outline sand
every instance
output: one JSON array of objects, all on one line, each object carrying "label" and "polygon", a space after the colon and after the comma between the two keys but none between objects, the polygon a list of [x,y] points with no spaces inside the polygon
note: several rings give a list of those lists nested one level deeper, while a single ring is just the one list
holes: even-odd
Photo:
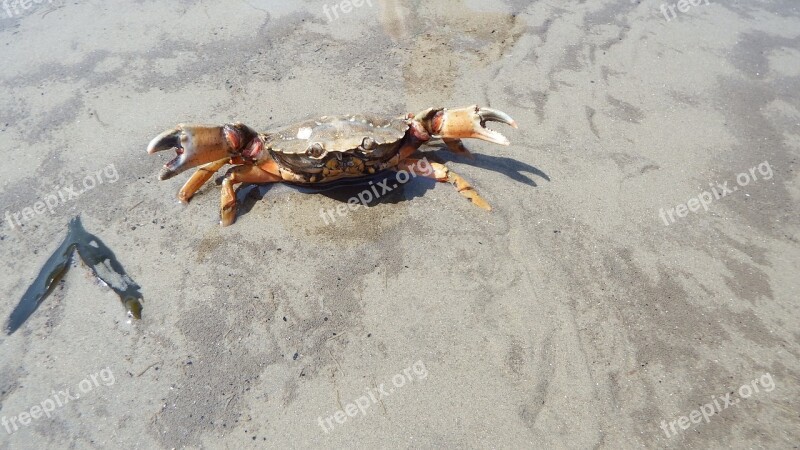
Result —
[{"label": "sand", "polygon": [[[0,448],[430,448],[434,447],[501,448],[790,448],[800,442],[800,311],[797,306],[800,264],[798,159],[800,149],[800,4],[791,0],[682,3],[673,13],[658,0],[354,2],[240,0],[225,2],[46,2],[0,11],[0,115],[2,227],[0,231],[0,315],[4,321],[66,233],[67,224],[75,215],[113,251],[144,294],[143,318],[130,321],[115,294],[77,264],[18,332],[0,337],[0,421]],[[281,184],[246,198],[235,226],[218,226],[219,188],[211,182],[185,207],[174,196],[189,174],[159,183],[156,176],[168,157],[144,152],[151,137],[181,121],[219,124],[239,120],[263,131],[312,116],[369,112],[397,115],[434,106],[459,107],[478,103],[505,111],[519,121],[519,130],[496,125],[513,143],[507,147],[471,140],[472,161],[434,146],[429,154],[469,180],[494,207],[490,214],[473,206],[448,185],[418,178],[326,225],[320,211],[335,210],[351,191],[312,194]],[[63,193],[51,210],[36,204]]]}]

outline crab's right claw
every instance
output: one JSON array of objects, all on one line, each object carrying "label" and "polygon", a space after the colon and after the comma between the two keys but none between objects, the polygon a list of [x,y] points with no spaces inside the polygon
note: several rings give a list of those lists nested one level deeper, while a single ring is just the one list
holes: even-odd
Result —
[{"label": "crab's right claw", "polygon": [[447,140],[467,138],[475,138],[502,145],[510,145],[509,140],[500,133],[486,127],[486,122],[500,122],[517,128],[516,122],[507,114],[501,111],[489,108],[482,108],[475,105],[470,107],[451,110],[442,110],[433,117],[431,122],[432,130],[435,134]]},{"label": "crab's right claw", "polygon": [[238,123],[221,126],[187,125],[181,124],[156,136],[149,144],[147,150],[149,154],[166,150],[174,150],[178,156],[166,163],[159,175],[159,180],[166,180],[186,170],[191,168],[237,155],[244,146],[254,140],[256,133],[244,125]]}]

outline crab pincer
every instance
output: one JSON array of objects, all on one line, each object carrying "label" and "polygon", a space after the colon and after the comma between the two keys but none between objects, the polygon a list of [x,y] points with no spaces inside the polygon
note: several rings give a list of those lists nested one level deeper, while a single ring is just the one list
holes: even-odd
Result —
[{"label": "crab pincer", "polygon": [[159,175],[159,180],[166,180],[190,168],[224,159],[229,159],[238,155],[243,151],[242,146],[251,142],[258,135],[251,128],[239,123],[220,126],[194,125],[180,124],[175,128],[163,132],[154,138],[149,144],[147,150],[149,154],[167,150],[174,150],[177,156],[165,164]]},{"label": "crab pincer", "polygon": [[[435,113],[427,119],[427,127],[432,134],[448,140],[453,140],[467,138],[474,138],[506,146],[510,145],[509,140],[500,133],[486,127],[486,122],[497,122],[509,125],[514,128],[518,127],[515,121],[507,114],[501,111],[489,108],[483,108],[476,105],[468,107],[450,110],[444,109],[429,111]],[[418,115],[417,119],[426,120]]]}]

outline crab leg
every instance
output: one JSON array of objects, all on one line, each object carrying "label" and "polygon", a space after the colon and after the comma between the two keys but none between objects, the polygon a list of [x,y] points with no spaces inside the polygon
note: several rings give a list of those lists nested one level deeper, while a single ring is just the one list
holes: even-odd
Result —
[{"label": "crab leg", "polygon": [[402,161],[398,164],[397,168],[403,170],[430,178],[440,182],[449,182],[454,185],[459,193],[468,199],[477,206],[485,210],[490,211],[491,207],[465,179],[451,170],[443,164],[413,158],[409,158]]},{"label": "crab leg", "polygon": [[257,166],[247,165],[242,166],[237,166],[229,170],[222,182],[222,187],[220,209],[221,226],[228,226],[233,224],[236,218],[237,207],[236,196],[234,188],[234,184],[245,183],[249,183],[262,184],[283,181],[282,177],[267,171]]},{"label": "crab leg", "polygon": [[464,145],[462,139],[454,139],[444,138],[443,141],[451,152],[464,156],[470,159],[474,159],[473,155]]},{"label": "crab leg", "polygon": [[183,203],[188,203],[195,193],[220,169],[224,166],[229,163],[230,159],[228,157],[220,160],[200,166],[197,171],[193,174],[180,190],[178,194],[179,200]]}]

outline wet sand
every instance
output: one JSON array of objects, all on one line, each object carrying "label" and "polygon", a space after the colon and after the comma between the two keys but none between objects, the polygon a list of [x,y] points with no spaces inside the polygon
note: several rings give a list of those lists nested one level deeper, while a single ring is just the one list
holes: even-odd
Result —
[{"label": "wet sand", "polygon": [[[141,321],[129,321],[117,296],[77,263],[19,331],[0,339],[0,448],[85,447],[165,448],[332,447],[664,448],[790,448],[800,442],[800,313],[797,307],[800,261],[797,163],[800,140],[800,5],[790,0],[711,2],[672,11],[657,1],[475,1],[338,3],[245,0],[226,2],[52,2],[0,11],[0,104],[2,227],[0,231],[0,317],[6,319],[65,235],[70,219],[80,214],[84,227],[111,248],[144,297]],[[189,173],[160,183],[156,175],[169,157],[144,152],[151,137],[181,121],[219,124],[239,120],[263,131],[311,116],[372,112],[397,115],[434,106],[459,107],[477,103],[510,113],[521,127],[492,126],[512,140],[508,148],[471,140],[472,161],[434,145],[429,154],[469,180],[494,208],[489,214],[465,201],[450,185],[416,178],[379,199],[326,224],[320,211],[335,210],[354,190],[309,193],[281,184],[247,195],[235,226],[218,227],[219,188],[211,182],[185,207],[174,197]]]}]

